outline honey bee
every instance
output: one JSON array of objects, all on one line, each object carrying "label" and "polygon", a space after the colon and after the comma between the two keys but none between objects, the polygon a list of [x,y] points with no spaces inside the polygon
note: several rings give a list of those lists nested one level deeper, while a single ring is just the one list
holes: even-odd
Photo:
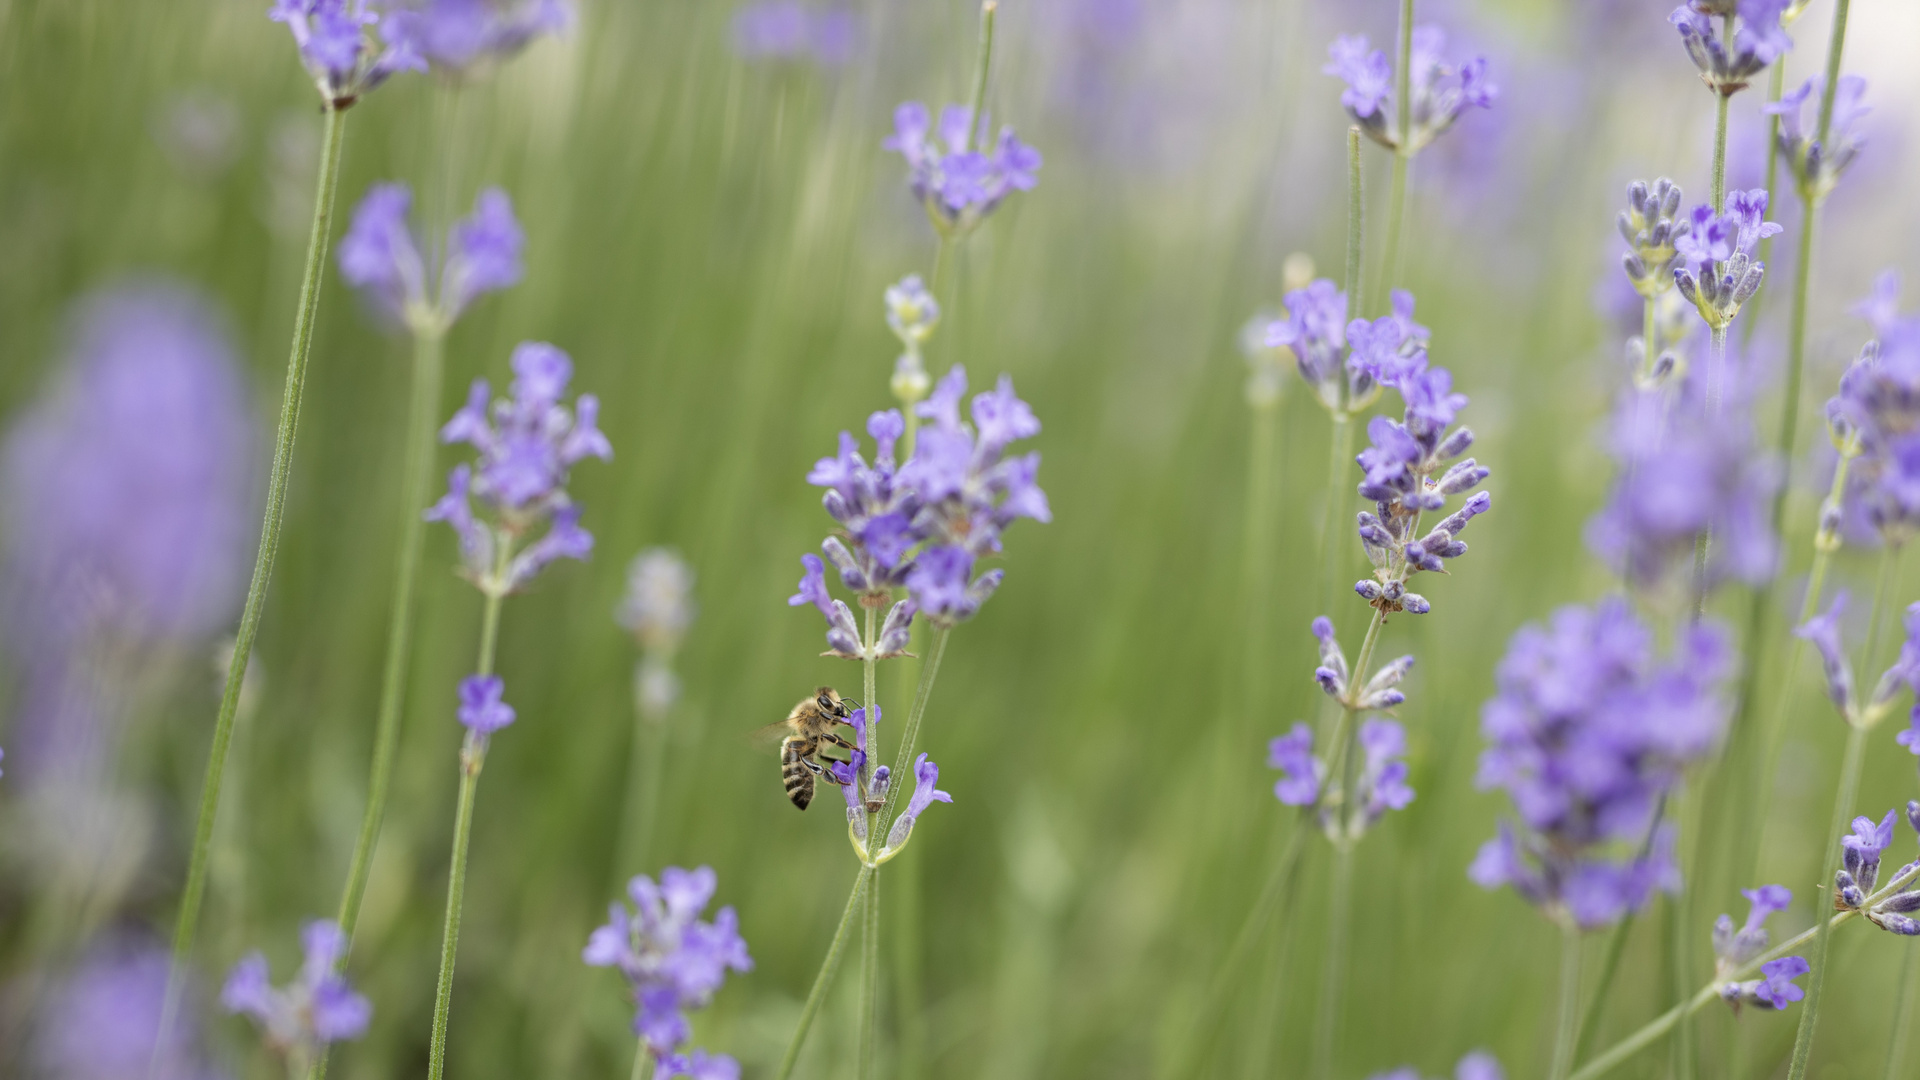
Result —
[{"label": "honey bee", "polygon": [[855,747],[834,730],[835,726],[848,723],[853,710],[832,687],[821,686],[814,695],[797,702],[785,720],[770,726],[766,731],[786,733],[780,744],[783,783],[788,797],[799,810],[806,810],[816,791],[816,778],[839,784],[830,770],[831,765],[845,763],[845,759],[834,758],[823,752],[826,744],[842,747],[850,757]]}]

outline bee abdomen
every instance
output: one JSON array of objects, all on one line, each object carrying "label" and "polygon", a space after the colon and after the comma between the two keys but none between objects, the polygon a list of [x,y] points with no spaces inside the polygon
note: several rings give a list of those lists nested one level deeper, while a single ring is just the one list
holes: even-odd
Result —
[{"label": "bee abdomen", "polygon": [[786,794],[797,808],[804,811],[809,806],[815,790],[815,780],[804,759],[803,748],[804,740],[797,737],[791,737],[783,743],[782,760],[782,775]]}]

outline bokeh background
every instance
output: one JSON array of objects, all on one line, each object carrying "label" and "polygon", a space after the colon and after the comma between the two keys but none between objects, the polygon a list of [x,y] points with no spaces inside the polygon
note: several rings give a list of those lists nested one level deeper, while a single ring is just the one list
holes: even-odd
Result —
[{"label": "bokeh background", "polygon": [[[1315,555],[1326,473],[1327,421],[1295,384],[1278,414],[1270,545],[1248,552],[1249,413],[1239,327],[1280,295],[1282,260],[1298,250],[1339,279],[1346,221],[1339,83],[1317,71],[1335,32],[1393,33],[1388,0],[1005,0],[989,106],[1047,156],[1039,188],[1011,199],[959,252],[929,367],[1009,374],[1036,412],[1055,522],[1012,531],[1000,594],[953,638],[922,736],[953,796],[890,868],[886,937],[883,1071],[894,1076],[1167,1076],[1197,1024],[1220,1024],[1204,1075],[1293,1075],[1303,1070],[1325,919],[1325,844],[1311,844],[1298,901],[1219,1012],[1205,992],[1294,820],[1273,800],[1264,739],[1319,709],[1307,623],[1324,601]],[[521,721],[496,739],[477,814],[449,1060],[459,1078],[624,1076],[632,1046],[618,977],[582,966],[578,951],[629,874],[712,864],[757,962],[698,1017],[696,1040],[764,1075],[782,1050],[855,874],[837,812],[795,814],[777,784],[777,761],[745,738],[818,682],[857,683],[857,668],[822,658],[818,616],[783,602],[827,524],[806,469],[890,396],[883,286],[933,264],[934,236],[881,142],[899,100],[958,101],[967,91],[978,9],[966,0],[840,4],[833,36],[793,51],[741,48],[729,3],[581,0],[575,28],[454,93],[421,76],[395,80],[349,114],[341,210],[379,179],[445,184],[457,206],[488,184],[510,192],[529,238],[526,282],[476,306],[449,340],[447,410],[473,375],[503,383],[513,343],[547,339],[571,352],[617,454],[574,473],[595,557],[555,569],[506,609],[498,662]],[[320,117],[290,41],[256,0],[0,0],[0,423],[7,425],[5,668],[0,677],[0,1075],[94,1077],[61,1055],[153,1014],[213,714],[219,644],[238,614],[298,278]],[[1416,160],[1405,281],[1464,393],[1496,502],[1424,617],[1392,620],[1382,648],[1419,655],[1405,708],[1417,801],[1364,844],[1342,1075],[1412,1064],[1433,1075],[1482,1046],[1522,1077],[1545,1068],[1555,981],[1555,930],[1520,899],[1470,885],[1464,868],[1505,804],[1473,787],[1480,704],[1514,628],[1618,587],[1580,539],[1612,473],[1598,440],[1639,310],[1617,271],[1616,216],[1627,180],[1664,174],[1703,194],[1713,113],[1658,0],[1420,0],[1460,52],[1485,51],[1504,93]],[[389,592],[408,352],[328,270],[282,545],[234,758],[198,963],[204,991],[249,948],[292,966],[299,922],[332,910],[361,814]],[[455,778],[454,682],[469,669],[480,606],[442,529],[430,535],[400,768],[351,972],[377,1008],[370,1036],[335,1055],[335,1076],[416,1074],[426,1055]],[[1814,281],[1806,400],[1813,411],[1868,332],[1846,309],[1885,265],[1919,273],[1917,8],[1857,1],[1845,67],[1871,79],[1871,146],[1829,205]],[[613,621],[629,557],[649,544],[677,545],[696,568],[699,614],[677,663],[686,691],[665,743],[659,818],[644,866],[615,864],[634,721],[634,643]],[[1782,923],[1807,926],[1842,729],[1801,670],[1775,799],[1762,871],[1802,896]],[[183,332],[228,340],[231,383],[166,376],[164,349],[116,344],[135,381],[109,406],[81,371],[104,304],[152,301],[156,289],[199,305]],[[1863,1075],[1883,1064],[1901,942],[1848,926],[1815,1053],[1820,1076]],[[1658,912],[1638,924],[1600,1045],[1655,1015],[1670,998]],[[1758,1074],[1783,1059],[1794,1019],[1710,1010],[1698,1025],[1708,1076],[1746,1039]],[[1748,357],[1763,376],[1780,366],[1796,204],[1790,197]],[[850,964],[800,1064],[806,1077],[847,1075],[854,1023]],[[110,545],[130,570],[104,590],[38,579],[44,551],[67,543]],[[274,1074],[244,1020],[202,1013],[210,1058],[225,1076]],[[1912,762],[1887,733],[1872,744],[1862,810],[1916,796]],[[1764,158],[1759,89],[1734,99],[1730,182],[1757,187]],[[1789,574],[1804,574],[1820,458],[1796,459]],[[1786,62],[1795,85],[1823,58],[1831,0],[1814,0]],[[1370,252],[1377,254],[1387,157],[1366,147]],[[50,424],[75,479],[23,451]],[[1696,957],[1713,913],[1740,905],[1732,890],[1697,898]],[[1342,588],[1329,614],[1356,634],[1366,610]],[[882,704],[905,715],[906,674],[883,672]],[[1865,590],[1873,556],[1850,551],[1837,573]],[[1664,1075],[1664,1046],[1622,1074]],[[1757,416],[1771,433],[1779,398],[1763,390]]]}]

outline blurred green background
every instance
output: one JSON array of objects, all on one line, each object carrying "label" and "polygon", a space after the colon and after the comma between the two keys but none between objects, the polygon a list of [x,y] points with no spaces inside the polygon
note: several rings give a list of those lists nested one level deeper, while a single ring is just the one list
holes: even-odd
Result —
[{"label": "blurred green background", "polygon": [[[977,387],[1004,370],[1037,412],[1054,523],[1011,530],[1002,591],[953,637],[922,736],[953,796],[887,871],[883,1072],[904,1077],[1162,1077],[1197,1023],[1224,1023],[1204,1075],[1303,1072],[1325,920],[1325,843],[1311,841],[1288,950],[1264,930],[1254,971],[1209,1018],[1205,991],[1294,819],[1272,797],[1264,740],[1319,709],[1307,623],[1323,601],[1315,553],[1325,495],[1327,420],[1294,384],[1279,412],[1265,595],[1247,574],[1248,428],[1239,326],[1279,296],[1282,259],[1299,249],[1339,280],[1346,221],[1338,83],[1317,73],[1326,40],[1339,31],[1393,32],[1388,0],[1006,0],[989,106],[1047,156],[1038,190],[1013,197],[960,252],[928,366],[965,362]],[[712,864],[757,962],[696,1019],[696,1041],[764,1075],[782,1050],[855,874],[837,808],[797,815],[781,795],[777,762],[744,738],[817,683],[858,684],[855,666],[820,658],[820,620],[783,602],[828,523],[805,471],[890,397],[883,286],[933,264],[934,238],[880,142],[897,101],[964,96],[978,10],[966,0],[859,3],[862,42],[847,66],[743,60],[730,51],[728,4],[582,0],[577,26],[455,94],[420,76],[394,80],[349,113],[341,214],[381,178],[427,186],[446,168],[459,207],[485,184],[508,190],[529,236],[527,280],[467,315],[449,340],[446,409],[476,374],[504,383],[510,346],[531,337],[569,350],[617,454],[574,473],[595,558],[558,567],[506,607],[498,663],[521,720],[495,740],[479,803],[453,1013],[450,1070],[458,1078],[624,1076],[632,1049],[618,977],[582,966],[578,951],[629,874]],[[1433,1075],[1484,1046],[1522,1078],[1545,1068],[1556,977],[1554,928],[1515,896],[1470,885],[1464,868],[1506,804],[1472,785],[1492,667],[1517,625],[1618,587],[1580,540],[1611,475],[1597,439],[1638,309],[1616,319],[1614,217],[1627,179],[1668,174],[1703,192],[1712,111],[1657,1],[1420,3],[1466,49],[1488,51],[1506,95],[1417,160],[1405,283],[1469,407],[1496,504],[1424,617],[1392,620],[1382,649],[1418,654],[1405,708],[1417,801],[1365,841],[1341,1073],[1356,1077],[1408,1062]],[[70,301],[131,271],[159,271],[203,285],[225,305],[252,370],[263,426],[273,413],[294,303],[320,115],[289,40],[254,0],[0,0],[0,418],[25,409],[57,366]],[[288,970],[300,920],[332,911],[361,814],[388,600],[408,355],[328,269],[279,563],[255,663],[261,694],[238,744],[199,963],[211,979],[254,946]],[[335,1055],[334,1076],[377,1078],[418,1073],[426,1055],[455,777],[454,682],[471,667],[480,598],[452,574],[452,537],[432,531],[399,772],[350,974],[377,1008],[370,1036]],[[1904,4],[1856,2],[1847,65],[1874,80],[1875,145],[1832,202],[1813,292],[1809,410],[1867,334],[1845,307],[1920,237],[1909,180],[1916,75],[1895,51],[1920,29]],[[678,545],[696,569],[699,616],[678,661],[687,696],[668,737],[659,825],[646,866],[614,865],[633,720],[633,643],[612,621],[628,557],[649,544]],[[95,925],[164,934],[172,920],[214,706],[208,643],[195,643],[143,709],[121,771],[154,812],[155,838],[124,901]],[[1808,668],[1800,676],[1776,798],[1762,868],[1800,894],[1790,929],[1806,926],[1841,734]],[[1815,1057],[1820,1077],[1881,1068],[1901,942],[1845,927]],[[14,857],[0,880],[5,995],[0,1074],[25,1074],[29,974],[65,955],[30,933],[31,867]],[[1670,1000],[1658,914],[1640,920],[1597,1046],[1649,1019]],[[1785,1057],[1793,1016],[1701,1014],[1702,1073],[1723,1076],[1732,1039],[1749,1040],[1759,1076]],[[806,1077],[850,1073],[855,968],[849,964],[801,1062]],[[1752,354],[1764,370],[1780,357],[1795,208],[1777,199],[1778,242]],[[1886,733],[1872,745],[1862,811],[1915,796],[1911,760]],[[222,153],[183,149],[168,120],[181,105],[231,111]],[[1735,100],[1733,183],[1759,183],[1759,91]],[[273,1074],[243,1020],[211,1018],[212,1036],[236,1076]],[[1799,461],[1788,574],[1804,574],[1818,464]],[[902,993],[894,902],[919,893],[919,985]],[[1787,63],[1796,84],[1822,57],[1830,0],[1815,0]],[[1387,159],[1368,146],[1369,251],[1377,253]],[[1728,884],[1695,900],[1698,959],[1712,914],[1744,906]],[[1341,584],[1330,613],[1355,647],[1366,610]],[[906,674],[882,670],[882,705],[905,718]],[[1846,553],[1838,574],[1865,589],[1872,554]],[[1621,1074],[1664,1075],[1664,1045]],[[24,828],[0,780],[0,833]]]}]

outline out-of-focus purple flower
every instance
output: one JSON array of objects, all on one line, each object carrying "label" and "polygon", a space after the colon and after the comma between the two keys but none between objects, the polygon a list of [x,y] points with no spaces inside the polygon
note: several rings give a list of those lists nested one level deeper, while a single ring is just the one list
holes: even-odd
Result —
[{"label": "out-of-focus purple flower", "polygon": [[170,965],[168,951],[158,946],[111,938],[94,944],[71,972],[64,974],[34,1004],[41,1010],[24,1056],[15,1064],[49,1080],[123,1080],[128,1077],[151,1075],[157,1080],[215,1080],[224,1075],[210,1064],[201,1041],[198,994],[189,993],[176,1021],[155,1053]]},{"label": "out-of-focus purple flower", "polygon": [[1490,474],[1471,457],[1454,463],[1473,443],[1472,431],[1464,427],[1448,430],[1468,399],[1452,391],[1450,371],[1427,365],[1424,348],[1416,348],[1394,369],[1383,372],[1401,395],[1405,406],[1401,423],[1384,416],[1373,417],[1367,429],[1371,445],[1356,457],[1365,474],[1358,493],[1376,504],[1376,510],[1358,514],[1358,535],[1375,572],[1373,578],[1356,583],[1355,591],[1379,610],[1424,613],[1431,609],[1425,598],[1406,590],[1407,579],[1420,571],[1444,572],[1446,563],[1469,550],[1458,537],[1472,519],[1490,509],[1491,494],[1478,491],[1423,536],[1415,536],[1422,514],[1445,509],[1447,497],[1472,491]]},{"label": "out-of-focus purple flower", "polygon": [[1720,992],[1723,999],[1736,1006],[1744,1005],[1769,1010],[1780,1010],[1804,997],[1804,990],[1792,981],[1809,972],[1811,967],[1803,957],[1788,956],[1760,965],[1761,979],[1742,982],[1730,982],[1723,985]]},{"label": "out-of-focus purple flower", "polygon": [[748,61],[808,61],[828,67],[839,67],[853,59],[861,37],[860,17],[852,8],[840,6],[815,7],[795,0],[760,0],[737,9],[731,23],[731,41],[734,54]]},{"label": "out-of-focus purple flower", "polygon": [[896,108],[894,133],[883,142],[884,148],[900,153],[909,167],[909,187],[924,206],[931,222],[942,235],[962,236],[974,230],[1010,193],[1034,188],[1042,162],[1041,154],[1015,137],[1011,127],[1002,127],[997,140],[991,139],[985,116],[975,125],[970,108],[954,105],[944,109],[936,132],[926,105],[912,100]]},{"label": "out-of-focus purple flower", "polygon": [[1403,727],[1395,721],[1373,719],[1362,723],[1356,739],[1364,755],[1358,795],[1366,823],[1375,823],[1389,810],[1403,809],[1415,798],[1415,792],[1407,783],[1409,769],[1405,760],[1405,736]]},{"label": "out-of-focus purple flower", "polygon": [[1750,903],[1750,910],[1744,925],[1737,929],[1730,915],[1724,913],[1716,920],[1712,937],[1713,947],[1717,960],[1717,970],[1722,974],[1746,964],[1766,951],[1771,939],[1763,924],[1771,915],[1787,909],[1791,903],[1792,893],[1785,886],[1774,884],[1751,890],[1742,890],[1742,894]]},{"label": "out-of-focus purple flower", "polygon": [[1533,903],[1561,911],[1584,927],[1602,926],[1643,905],[1654,888],[1677,888],[1670,830],[1660,829],[1644,850],[1657,805],[1677,785],[1686,766],[1710,753],[1726,720],[1727,704],[1717,690],[1732,659],[1723,634],[1710,624],[1697,624],[1684,631],[1673,660],[1661,664],[1653,655],[1652,636],[1623,601],[1613,598],[1593,608],[1563,607],[1547,626],[1529,625],[1517,633],[1496,672],[1497,695],[1482,708],[1482,731],[1490,744],[1481,758],[1477,785],[1507,790],[1523,831],[1516,833],[1503,822],[1499,836],[1482,847],[1469,875],[1485,888],[1509,885]]},{"label": "out-of-focus purple flower", "polygon": [[670,653],[676,649],[694,619],[696,607],[692,599],[695,572],[677,550],[666,547],[650,547],[639,552],[629,565],[626,592],[616,614],[618,624],[635,634],[645,649]]},{"label": "out-of-focus purple flower", "polygon": [[1683,198],[1682,188],[1662,176],[1651,185],[1637,180],[1628,186],[1628,207],[1618,217],[1619,229],[1629,248],[1623,259],[1625,271],[1635,290],[1644,298],[1658,296],[1674,285],[1673,264],[1678,252],[1676,244],[1689,235],[1692,218],[1678,215]]},{"label": "out-of-focus purple flower", "polygon": [[1282,770],[1285,775],[1275,783],[1275,796],[1282,804],[1292,806],[1311,806],[1318,800],[1320,783],[1320,764],[1313,753],[1313,732],[1307,724],[1297,722],[1286,736],[1274,737],[1269,744],[1268,767]]},{"label": "out-of-focus purple flower", "polygon": [[422,256],[417,238],[408,221],[412,193],[404,183],[374,184],[357,208],[351,225],[340,243],[339,262],[342,276],[385,315],[421,333],[444,333],[473,300],[484,293],[504,289],[521,280],[524,239],[507,194],[495,188],[480,193],[472,215],[455,225],[440,256],[430,261]]},{"label": "out-of-focus purple flower", "polygon": [[659,1063],[678,1053],[691,1034],[686,1012],[705,1007],[724,982],[728,970],[746,972],[753,967],[732,906],[721,908],[711,923],[700,920],[717,887],[717,877],[709,866],[691,871],[669,866],[657,882],[643,874],[632,879],[627,889],[634,909],[617,902],[610,907],[609,922],[592,933],[582,955],[589,966],[617,968],[627,980],[638,1005],[633,1028]]},{"label": "out-of-focus purple flower", "polygon": [[322,95],[333,109],[349,108],[359,97],[401,70],[425,71],[427,64],[404,25],[396,22],[392,14],[383,19],[370,10],[368,0],[274,0],[268,11],[268,19],[286,24],[299,50],[301,59]]},{"label": "out-of-focus purple flower", "polygon": [[1442,60],[1446,34],[1437,26],[1422,26],[1414,28],[1410,60],[1410,120],[1404,133],[1396,111],[1394,70],[1385,52],[1371,48],[1365,35],[1341,35],[1329,46],[1329,62],[1321,71],[1340,78],[1348,84],[1341,96],[1342,105],[1367,136],[1387,149],[1399,149],[1404,135],[1407,154],[1417,152],[1450,128],[1468,107],[1491,108],[1500,90],[1489,79],[1485,57],[1476,57],[1457,65]]},{"label": "out-of-focus purple flower", "polygon": [[1269,324],[1265,339],[1266,345],[1291,349],[1300,375],[1315,391],[1317,399],[1325,409],[1340,411],[1363,406],[1376,391],[1377,383],[1373,369],[1356,352],[1343,356],[1348,344],[1348,298],[1330,279],[1321,278],[1286,294],[1284,317]]},{"label": "out-of-focus purple flower", "polygon": [[1673,584],[1690,570],[1697,535],[1710,529],[1713,536],[1707,581],[1763,581],[1772,571],[1778,551],[1766,509],[1778,474],[1772,461],[1756,444],[1749,422],[1739,409],[1709,410],[1698,387],[1689,383],[1676,398],[1656,391],[1629,390],[1614,419],[1609,447],[1620,468],[1607,505],[1586,526],[1587,545],[1637,587],[1651,589]]},{"label": "out-of-focus purple flower", "polygon": [[[493,401],[486,379],[475,379],[466,404],[440,429],[442,443],[468,442],[478,453],[476,467],[458,466],[449,474],[448,494],[426,512],[426,520],[447,522],[459,534],[465,575],[486,593],[503,595],[523,586],[549,563],[559,558],[586,559],[593,537],[578,525],[579,507],[571,502],[565,488],[571,466],[588,457],[611,460],[612,447],[597,425],[598,398],[581,393],[571,410],[561,402],[572,374],[571,360],[560,348],[541,342],[522,342],[513,352],[511,397]],[[477,498],[494,520],[483,523],[473,515],[469,498]],[[550,527],[538,540],[520,546],[542,521]],[[502,567],[502,552],[518,550]]]},{"label": "out-of-focus purple flower", "polygon": [[1835,444],[1846,454],[1857,454],[1850,467],[1840,507],[1827,510],[1855,527],[1851,533],[1872,529],[1886,544],[1899,545],[1920,529],[1920,409],[1920,318],[1902,317],[1898,310],[1899,278],[1890,270],[1878,277],[1872,296],[1855,309],[1873,324],[1877,338],[1868,342],[1840,380],[1839,391],[1827,404],[1827,419]]},{"label": "out-of-focus purple flower", "polygon": [[[1728,5],[1722,0],[1692,0],[1671,12],[1668,21],[1675,26],[1704,83],[1714,92],[1727,97],[1746,87],[1754,76],[1793,46],[1781,24],[1781,16],[1791,0],[1738,0],[1737,5]],[[1737,11],[1738,21],[1731,42],[1724,40],[1716,17],[1725,8]]]},{"label": "out-of-focus purple flower", "polygon": [[1892,841],[1895,823],[1899,815],[1897,810],[1890,810],[1878,824],[1868,817],[1857,817],[1852,821],[1850,834],[1842,837],[1843,855],[1843,867],[1864,892],[1871,893],[1876,883],[1882,854]]},{"label": "out-of-focus purple flower", "polygon": [[949,793],[937,789],[939,769],[925,752],[916,757],[914,768],[915,787],[906,807],[890,829],[887,841],[887,848],[897,850],[907,842],[918,818],[933,802],[951,803],[952,799]]},{"label": "out-of-focus purple flower", "polygon": [[1728,192],[1726,211],[1717,215],[1711,206],[1700,204],[1691,211],[1686,232],[1675,236],[1674,247],[1680,258],[1671,271],[1681,295],[1696,307],[1710,328],[1723,329],[1737,316],[1742,305],[1755,294],[1764,281],[1766,265],[1754,259],[1758,242],[1781,232],[1781,225],[1764,220],[1769,201],[1768,191],[1757,189]]},{"label": "out-of-focus purple flower", "polygon": [[670,1080],[677,1077],[684,1077],[690,1080],[739,1080],[741,1072],[738,1062],[729,1056],[722,1054],[709,1055],[705,1049],[695,1049],[690,1055],[673,1054],[659,1060],[656,1076],[659,1080]]},{"label": "out-of-focus purple flower", "polygon": [[267,961],[259,951],[248,955],[233,968],[221,993],[221,1004],[230,1012],[248,1016],[256,1023],[269,1046],[282,1054],[300,1053],[306,1061],[328,1043],[358,1039],[366,1032],[372,1010],[366,998],[356,993],[335,969],[347,950],[347,937],[337,924],[322,919],[307,923],[302,932],[304,962],[296,980],[281,989],[271,985]]},{"label": "out-of-focus purple flower", "polygon": [[476,735],[489,735],[513,723],[516,717],[515,710],[503,700],[504,682],[498,675],[472,675],[462,679],[459,685],[457,717],[460,723]]},{"label": "out-of-focus purple flower", "polygon": [[1829,194],[1842,174],[1867,143],[1866,133],[1859,128],[1859,121],[1872,110],[1863,101],[1867,86],[1864,77],[1843,75],[1837,83],[1827,142],[1819,143],[1813,126],[1802,127],[1804,107],[1810,97],[1814,100],[1816,116],[1825,85],[1824,75],[1816,75],[1777,101],[1764,106],[1762,112],[1779,116],[1776,142],[1794,174],[1802,193],[1817,204]]},{"label": "out-of-focus purple flower", "polygon": [[[1505,1080],[1505,1072],[1495,1057],[1484,1051],[1474,1051],[1460,1059],[1455,1068],[1454,1080]],[[1367,1080],[1422,1080],[1419,1070],[1407,1065],[1389,1072],[1372,1074]]]},{"label": "out-of-focus purple flower", "polygon": [[1794,630],[1795,636],[1812,643],[1821,656],[1830,698],[1846,717],[1851,717],[1856,703],[1852,670],[1841,641],[1840,621],[1847,605],[1848,593],[1841,589],[1834,596],[1826,611],[1809,619]]},{"label": "out-of-focus purple flower", "polygon": [[507,60],[540,35],[562,33],[572,24],[572,10],[566,0],[386,0],[389,9],[382,29],[403,40],[434,69],[450,75],[466,75],[485,66]]}]

